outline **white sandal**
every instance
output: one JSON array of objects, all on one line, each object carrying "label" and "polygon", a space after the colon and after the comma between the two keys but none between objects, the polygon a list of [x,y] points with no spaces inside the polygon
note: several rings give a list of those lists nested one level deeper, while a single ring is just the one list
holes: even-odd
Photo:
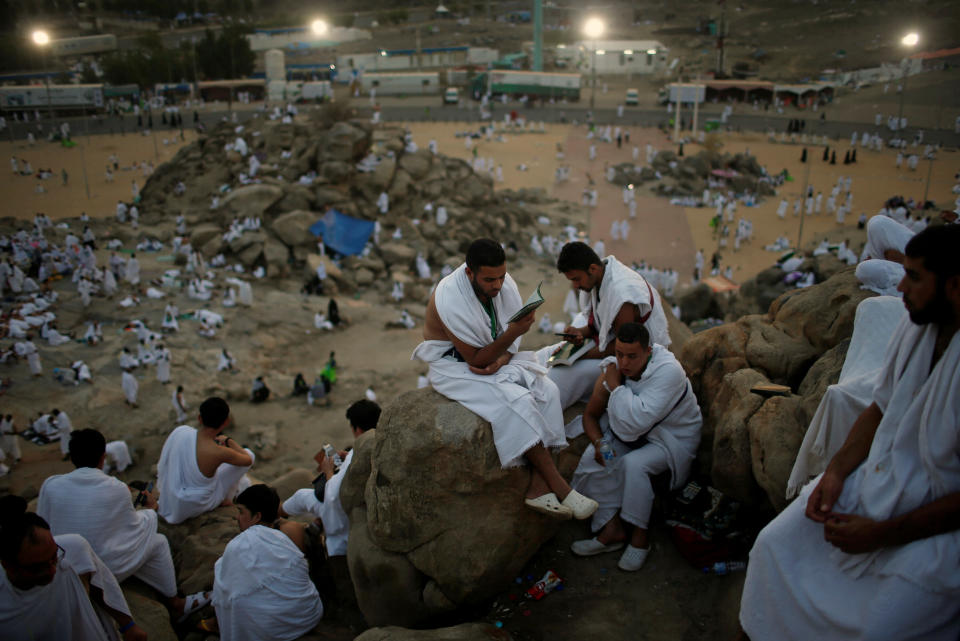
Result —
[{"label": "white sandal", "polygon": [[642,568],[649,552],[649,548],[637,548],[629,544],[618,562],[618,566],[621,570],[628,571],[636,571]]},{"label": "white sandal", "polygon": [[621,541],[604,544],[595,537],[594,538],[574,541],[571,545],[571,551],[578,556],[591,556],[620,550],[625,544]]},{"label": "white sandal", "polygon": [[598,503],[594,500],[586,497],[572,489],[563,501],[562,505],[570,509],[577,520],[583,520],[592,516],[598,508]]},{"label": "white sandal", "polygon": [[568,507],[560,503],[557,496],[552,492],[533,499],[529,498],[525,499],[525,504],[532,509],[543,514],[564,520],[569,519],[573,516],[573,511]]}]

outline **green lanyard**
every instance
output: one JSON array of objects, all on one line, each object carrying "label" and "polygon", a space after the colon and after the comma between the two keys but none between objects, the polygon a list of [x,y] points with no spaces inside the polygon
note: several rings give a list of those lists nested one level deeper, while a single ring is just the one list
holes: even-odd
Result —
[{"label": "green lanyard", "polygon": [[490,316],[491,324],[491,336],[494,341],[497,337],[497,325],[495,313],[493,305],[492,300],[482,305],[482,306],[487,314]]}]

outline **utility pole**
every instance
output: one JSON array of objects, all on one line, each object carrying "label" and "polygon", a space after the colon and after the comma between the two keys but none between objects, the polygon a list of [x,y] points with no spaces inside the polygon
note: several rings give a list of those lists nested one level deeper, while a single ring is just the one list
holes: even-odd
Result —
[{"label": "utility pole", "polygon": [[720,78],[724,77],[724,42],[726,34],[726,22],[725,18],[726,6],[726,0],[718,0],[721,7],[720,19],[717,31],[717,60],[716,77]]},{"label": "utility pole", "polygon": [[533,58],[532,71],[543,71],[543,56],[542,52],[543,44],[543,31],[542,27],[543,19],[542,0],[534,0],[533,25]]},{"label": "utility pole", "polygon": [[804,177],[803,186],[801,194],[801,201],[800,220],[798,232],[798,237],[796,249],[796,253],[799,254],[802,250],[801,244],[802,240],[804,221],[806,214],[806,204],[807,194],[809,187],[809,182],[811,158],[807,158]]},{"label": "utility pole", "polygon": [[416,45],[417,67],[418,71],[422,71],[422,55],[421,36],[421,32],[419,24],[415,29],[416,39]]}]

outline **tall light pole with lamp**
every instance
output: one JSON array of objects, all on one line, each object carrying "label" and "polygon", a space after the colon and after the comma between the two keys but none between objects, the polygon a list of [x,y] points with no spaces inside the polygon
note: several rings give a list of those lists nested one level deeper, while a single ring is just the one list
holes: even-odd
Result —
[{"label": "tall light pole with lamp", "polygon": [[[906,91],[909,74],[909,58],[905,58],[906,65],[901,64],[902,72],[902,84],[900,90],[899,106],[897,123],[897,131],[901,130],[901,125],[903,118],[904,98]],[[911,50],[919,43],[919,35],[915,32],[911,32],[902,37],[901,44],[909,50]]]},{"label": "tall light pole with lamp", "polygon": [[[44,59],[46,59],[46,54],[51,41],[49,33],[41,28],[33,32],[31,36],[32,40],[44,53]],[[45,73],[45,79],[48,119],[52,120],[52,107],[49,76]]]},{"label": "tall light pole with lamp", "polygon": [[605,30],[605,24],[599,17],[591,17],[584,23],[583,30],[584,35],[588,38],[593,41],[592,52],[592,88],[590,102],[590,110],[593,111],[595,107],[595,100],[597,76],[597,72],[596,57],[598,53],[597,48],[597,41],[603,34]]}]

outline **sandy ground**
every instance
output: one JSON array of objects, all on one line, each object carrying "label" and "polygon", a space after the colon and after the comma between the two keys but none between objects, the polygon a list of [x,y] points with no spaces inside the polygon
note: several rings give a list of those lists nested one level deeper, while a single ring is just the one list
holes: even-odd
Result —
[{"label": "sandy ground", "polygon": [[[504,141],[478,142],[478,155],[503,166],[503,182],[497,188],[543,187],[554,197],[579,202],[590,175],[596,183],[599,204],[589,215],[590,237],[604,239],[607,251],[625,262],[644,260],[657,267],[678,269],[682,284],[692,277],[694,254],[701,247],[708,258],[719,247],[709,225],[714,208],[686,208],[670,205],[669,200],[638,190],[638,212],[627,241],[611,241],[610,224],[629,215],[619,187],[604,181],[604,165],[632,161],[632,146],[639,146],[642,161],[647,142],[658,149],[677,150],[664,133],[656,129],[631,130],[631,143],[618,149],[614,143],[597,143],[597,159],[590,161],[585,128],[568,125],[547,125],[545,133],[504,134]],[[809,186],[824,193],[824,214],[805,217],[801,245],[824,238],[837,242],[849,238],[856,248],[863,239],[856,232],[856,219],[862,211],[872,216],[889,196],[900,195],[922,200],[930,163],[922,161],[916,171],[895,168],[895,152],[858,149],[858,163],[847,166],[822,162],[822,147],[809,147],[807,165],[800,162],[802,144],[770,142],[762,134],[723,134],[723,152],[736,153],[749,150],[772,175],[786,168],[794,179],[778,191],[791,205],[786,221],[775,216],[780,197],[764,199],[751,209],[740,205],[737,214],[754,222],[754,239],[733,253],[732,238],[721,265],[733,265],[735,282],[743,282],[771,264],[777,256],[763,249],[782,234],[795,244],[800,236],[800,219],[792,216],[792,201],[800,195],[809,167]],[[470,130],[468,123],[407,123],[417,142],[422,145],[435,138],[441,153],[470,160],[473,153],[453,134]],[[928,198],[943,208],[953,209],[952,178],[959,168],[955,150],[943,150],[933,164]],[[825,202],[840,175],[852,177],[853,209],[842,226],[825,213]],[[570,180],[557,186],[553,170],[561,163],[571,165]],[[842,159],[850,140],[828,141]],[[699,144],[686,144],[684,153],[691,156],[699,151]],[[557,144],[564,146],[565,159],[557,159]],[[526,172],[519,169],[521,163],[527,166]]]},{"label": "sandy ground", "polygon": [[[311,456],[325,443],[350,444],[344,412],[371,384],[384,406],[400,393],[414,389],[423,366],[408,357],[420,339],[421,329],[386,330],[384,324],[398,315],[400,306],[387,307],[375,292],[337,299],[351,325],[335,332],[319,333],[311,327],[314,311],[326,308],[326,297],[301,298],[297,282],[254,283],[255,309],[223,308],[216,301],[208,307],[225,315],[227,323],[214,341],[197,336],[195,323],[183,320],[180,333],[164,338],[172,353],[173,385],[184,384],[192,409],[208,394],[248,389],[253,377],[263,374],[276,395],[262,406],[232,400],[236,440],[252,444],[251,427],[275,425],[279,442],[275,458],[257,461],[253,474],[268,481],[295,467],[312,467]],[[121,329],[128,320],[139,317],[158,329],[165,301],[148,301],[133,310],[119,310],[115,304],[129,286],[113,301],[98,299],[84,311],[71,283],[62,280],[53,286],[62,296],[56,308],[61,330],[82,334],[87,320],[103,320],[105,342],[94,349],[74,342],[54,349],[38,342],[45,376],[30,379],[26,363],[0,366],[0,376],[13,378],[14,384],[0,403],[3,412],[13,414],[20,429],[39,411],[57,407],[69,413],[75,427],[99,427],[109,438],[125,438],[136,453],[136,464],[120,477],[129,480],[151,477],[165,436],[175,423],[169,400],[173,389],[156,381],[154,370],[140,371],[140,408],[133,410],[123,406],[116,355],[122,346],[134,346],[134,337]],[[119,172],[115,184],[105,184],[102,169],[110,152],[117,152],[123,165],[154,157],[151,137],[129,136],[81,138],[81,147],[67,150],[43,143],[33,147],[0,145],[0,153],[28,158],[34,168],[49,167],[56,173],[44,195],[34,193],[36,180],[0,172],[0,187],[6,196],[2,214],[27,221],[39,210],[58,220],[86,211],[98,219],[98,238],[107,238],[117,198],[128,199],[131,171]],[[654,537],[662,551],[648,574],[624,579],[611,568],[616,559],[558,565],[580,589],[627,596],[645,602],[645,621],[629,620],[648,626],[649,638],[711,639],[718,629],[729,632],[738,589],[735,580],[721,589],[681,562],[660,533]],[[480,143],[479,154],[503,165],[504,187],[543,187],[553,195],[578,201],[589,172],[597,181],[601,204],[590,216],[594,237],[605,237],[611,221],[628,215],[618,189],[603,183],[603,163],[628,160],[631,149],[600,143],[596,161],[588,161],[584,129],[551,125],[544,134],[507,135],[504,142]],[[655,265],[679,269],[685,280],[692,271],[694,249],[713,247],[707,222],[713,210],[676,208],[664,200],[641,194],[641,206],[627,242],[607,243],[607,249],[625,261],[645,259]],[[857,166],[830,166],[810,152],[811,184],[826,193],[840,174],[852,174],[856,211],[874,212],[889,195],[922,196],[925,163],[918,172],[895,171],[892,153],[860,152]],[[778,199],[769,199],[745,215],[754,221],[756,237],[752,245],[729,258],[740,280],[770,265],[774,256],[761,248],[781,233],[795,239],[799,218],[780,221],[774,214]],[[0,484],[0,488],[33,495],[48,475],[73,469],[61,459],[57,444],[40,447],[21,441],[24,459]],[[727,136],[726,151],[749,149],[774,173],[785,167],[798,179],[783,190],[790,197],[799,192],[803,177],[799,146],[772,144],[757,136]],[[543,310],[559,321],[567,283],[548,260],[523,259],[510,266],[524,296],[542,279],[548,301]],[[302,398],[289,398],[293,375],[302,371],[309,380],[335,349],[341,373],[329,408],[308,408]],[[421,147],[434,137],[442,154],[468,157],[463,140],[453,135],[468,126],[415,124],[410,126]],[[571,607],[570,598],[584,592],[570,591],[567,597],[550,598],[557,605],[512,621],[529,638],[540,638],[531,626],[560,631],[559,613]],[[63,387],[51,379],[52,367],[64,366],[78,358],[86,359],[93,371],[95,386]],[[947,207],[956,159],[946,151],[934,164],[931,196]],[[805,219],[804,239],[826,234],[836,239],[850,235],[855,215],[842,228],[824,215]],[[570,539],[586,534],[572,525],[532,562],[531,573],[559,561]],[[163,253],[140,255],[144,284],[171,266]],[[562,143],[572,170],[569,184],[554,186],[557,144]],[[632,142],[672,148],[661,132],[650,130],[632,132]],[[238,359],[236,372],[216,372],[217,354],[224,346]],[[80,148],[89,161],[92,199],[86,200],[80,167]],[[530,349],[551,342],[551,337],[531,332],[523,344]],[[622,619],[597,601],[599,616],[608,618],[601,627]],[[161,158],[171,158],[176,147],[158,142]],[[180,293],[175,297],[182,311],[197,307]],[[71,176],[69,186],[60,186],[60,167],[66,167]],[[592,615],[579,623],[585,633],[596,619]],[[424,301],[402,301],[415,311]],[[718,616],[714,603],[725,604],[725,614]],[[691,613],[682,603],[697,603]],[[100,250],[101,265],[108,255]]]},{"label": "sandy ground", "polygon": [[[0,188],[6,196],[0,215],[32,219],[35,212],[44,212],[53,219],[79,217],[83,211],[93,218],[114,215],[117,200],[130,201],[133,179],[143,188],[145,179],[141,170],[133,168],[133,163],[151,163],[156,167],[172,158],[182,146],[195,140],[197,134],[188,128],[184,130],[186,142],[181,141],[178,132],[165,129],[148,136],[133,134],[74,135],[75,147],[65,148],[56,143],[38,142],[31,146],[24,141],[13,143],[9,141],[0,144],[0,152],[8,162],[12,155],[20,160],[21,170],[25,159],[34,169],[34,176],[20,176],[13,174],[9,165],[0,174]],[[117,155],[120,167],[114,174],[114,182],[107,182],[105,169],[112,153]],[[35,175],[40,168],[53,170],[53,178],[41,181]],[[64,187],[61,173],[64,168],[68,173],[68,184]],[[37,193],[37,185],[42,183],[45,193]]]}]

